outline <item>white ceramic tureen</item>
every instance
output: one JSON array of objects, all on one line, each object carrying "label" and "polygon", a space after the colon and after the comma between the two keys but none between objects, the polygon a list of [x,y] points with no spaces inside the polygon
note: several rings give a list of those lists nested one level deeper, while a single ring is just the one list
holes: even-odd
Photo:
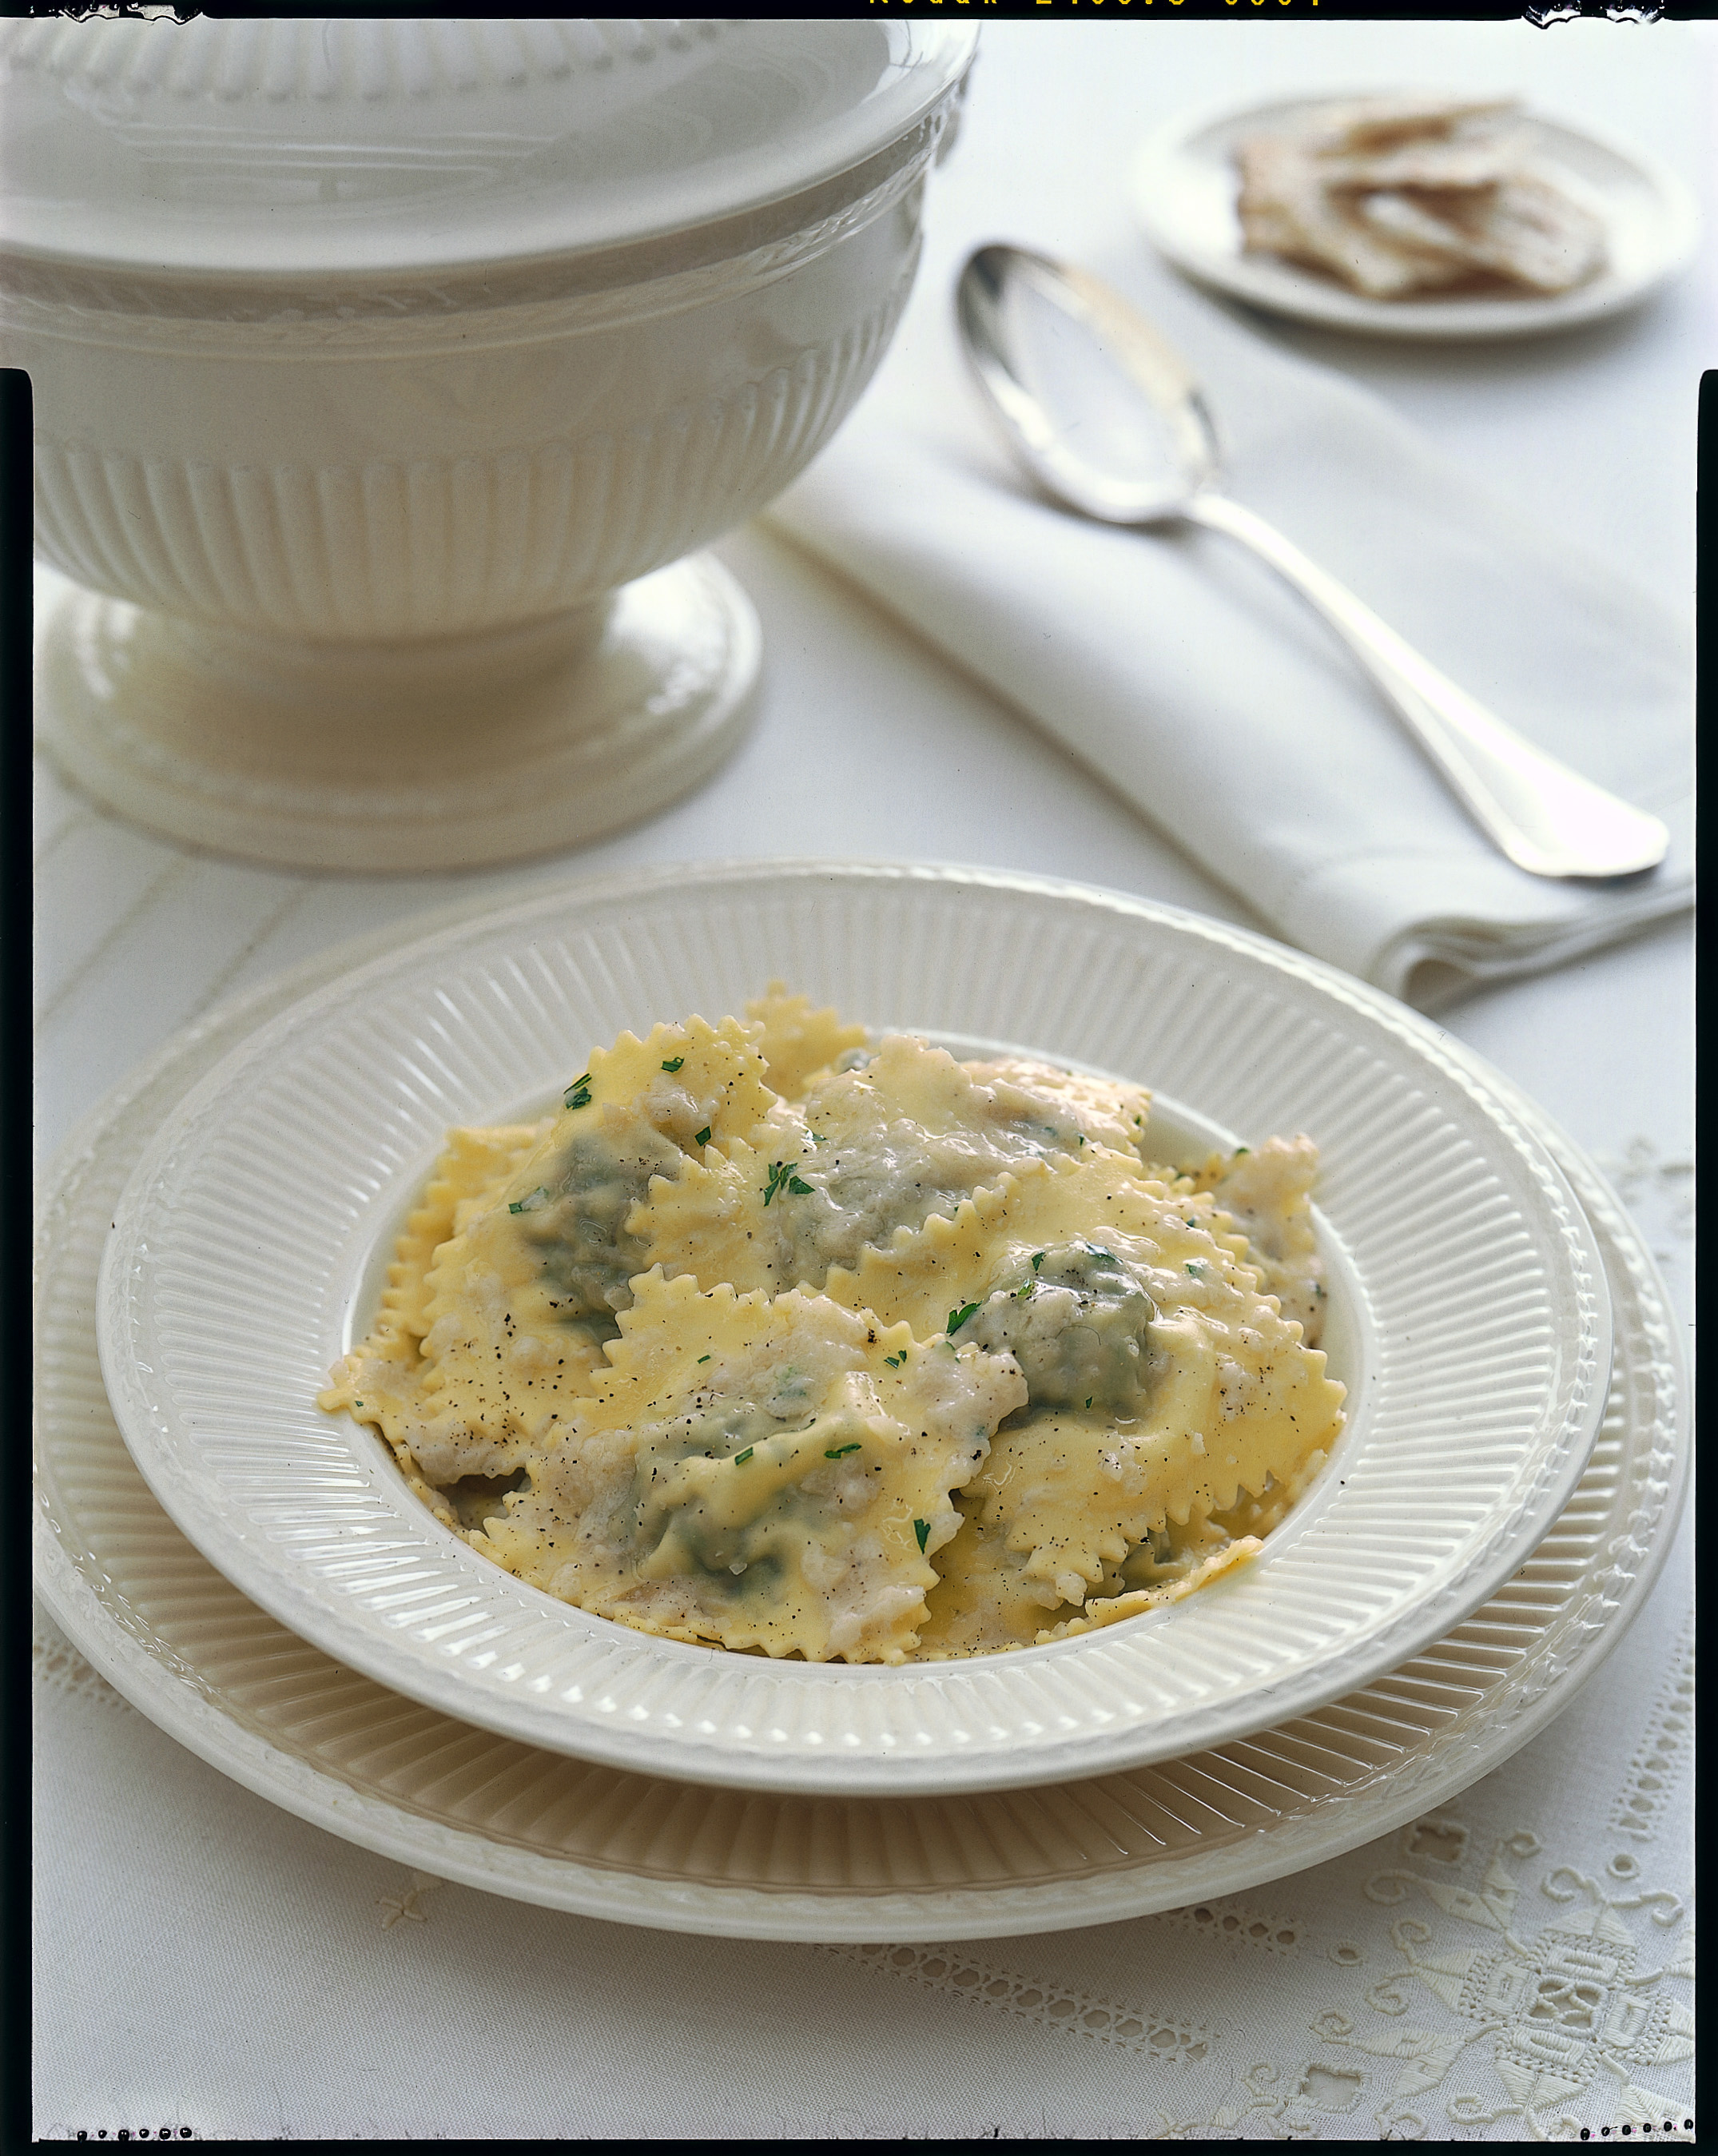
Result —
[{"label": "white ceramic tureen", "polygon": [[696,551],[783,489],[841,422],[888,345],[913,277],[924,175],[949,136],[976,34],[920,23],[239,18],[0,23],[0,358],[30,371],[36,399],[38,550],[78,584],[48,621],[38,673],[38,723],[55,757],[85,789],[141,821],[192,841],[273,861],[347,870],[442,868],[557,848],[649,812],[706,776],[736,741],[759,653],[756,615],[732,578]]}]

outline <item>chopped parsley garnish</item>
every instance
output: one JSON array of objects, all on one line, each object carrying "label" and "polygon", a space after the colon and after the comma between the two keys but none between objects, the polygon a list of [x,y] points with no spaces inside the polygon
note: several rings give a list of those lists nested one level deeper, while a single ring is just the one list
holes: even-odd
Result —
[{"label": "chopped parsley garnish", "polygon": [[706,1354],[696,1359],[700,1364],[708,1362],[711,1358],[710,1354]]},{"label": "chopped parsley garnish", "polygon": [[1249,1148],[1244,1146],[1236,1147],[1233,1157],[1237,1158],[1249,1152]]},{"label": "chopped parsley garnish", "polygon": [[550,1194],[546,1188],[540,1185],[520,1201],[510,1202],[508,1209],[510,1214],[527,1214],[540,1209],[550,1202]]},{"label": "chopped parsley garnish", "polygon": [[567,1110],[576,1110],[589,1104],[591,1097],[591,1073],[587,1071],[570,1083],[564,1094],[564,1106]]},{"label": "chopped parsley garnish", "polygon": [[1085,1402],[1085,1408],[1089,1410],[1092,1404],[1092,1396],[1088,1396]]},{"label": "chopped parsley garnish", "polygon": [[962,1327],[979,1309],[980,1305],[976,1301],[971,1301],[950,1311],[946,1331],[951,1336]]},{"label": "chopped parsley garnish", "polygon": [[847,1444],[827,1450],[824,1456],[830,1460],[836,1460],[862,1449],[860,1441],[855,1440]]},{"label": "chopped parsley garnish", "polygon": [[796,1173],[797,1163],[792,1162],[778,1162],[772,1164],[763,1196],[764,1205],[767,1207],[774,1197],[785,1190],[793,1194],[811,1194],[813,1187],[799,1178]]},{"label": "chopped parsley garnish", "polygon": [[921,1553],[926,1550],[930,1528],[929,1522],[915,1518],[913,1522],[915,1537]]},{"label": "chopped parsley garnish", "polygon": [[701,1145],[707,1144],[711,1137],[711,1127],[707,1126],[695,1134],[695,1142]]},{"label": "chopped parsley garnish", "polygon": [[733,1455],[733,1463],[736,1466],[745,1464],[752,1458],[755,1447],[749,1446]]},{"label": "chopped parsley garnish", "polygon": [[663,1061],[660,1067],[664,1071],[669,1073],[678,1072],[683,1066],[685,1060],[683,1056],[678,1056],[673,1059]]},{"label": "chopped parsley garnish", "polygon": [[903,1350],[899,1355],[885,1355],[885,1362],[891,1367],[899,1367],[904,1364],[907,1358],[906,1351]]},{"label": "chopped parsley garnish", "polygon": [[1031,1260],[1033,1269],[1034,1273],[1038,1271],[1041,1265],[1046,1252],[1041,1250],[1033,1255]]},{"label": "chopped parsley garnish", "polygon": [[1200,1277],[1203,1272],[1203,1265],[1201,1261],[1188,1261],[1185,1266],[1186,1272],[1196,1278]]}]

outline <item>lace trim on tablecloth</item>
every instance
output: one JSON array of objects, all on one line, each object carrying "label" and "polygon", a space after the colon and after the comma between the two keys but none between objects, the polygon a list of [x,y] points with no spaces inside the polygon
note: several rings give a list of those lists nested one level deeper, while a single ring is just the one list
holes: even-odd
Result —
[{"label": "lace trim on tablecloth", "polygon": [[[1325,1949],[1333,1974],[1386,1957],[1382,1974],[1321,2006],[1312,1981],[1280,2030],[1267,2030],[1256,1999],[1226,2028],[1028,1975],[960,1946],[828,1947],[818,1951],[947,1995],[1187,2068],[1193,2080],[1150,2087],[1141,2108],[1156,2138],[1460,2139],[1491,2128],[1510,2139],[1692,2138],[1695,2125],[1684,2067],[1694,2054],[1694,1928],[1679,1894],[1644,1886],[1639,1859],[1621,1851],[1595,1876],[1550,1859],[1538,1835],[1526,1828],[1480,1840],[1452,1806],[1402,1830],[1384,1849],[1404,1859],[1349,1881],[1356,1907],[1402,1912],[1367,1921],[1373,1953],[1340,1938]],[[1247,1936],[1221,1919],[1246,1914],[1244,1903],[1216,1901],[1199,1930],[1212,1939]],[[1141,1934],[1186,1927],[1187,1911],[1141,1921]],[[1209,1993],[1212,1974],[1182,1964],[1178,1975]],[[1166,1958],[1140,1939],[1141,1962],[1162,1970]],[[1200,2067],[1223,2076],[1216,2088],[1193,2087]],[[1301,1923],[1296,1936],[1310,1945],[1320,1928]]]},{"label": "lace trim on tablecloth", "polygon": [[1669,1669],[1658,1691],[1644,1737],[1630,1762],[1610,1817],[1613,1826],[1641,1841],[1650,1840],[1658,1831],[1672,1789],[1689,1748],[1692,1733],[1695,1681],[1692,1615],[1686,1620]]},{"label": "lace trim on tablecloth", "polygon": [[1165,1913],[1152,1921],[1278,1956],[1290,1957],[1297,1954],[1307,1927],[1296,1921],[1262,1914],[1252,1907],[1231,1901],[1200,1903]]},{"label": "lace trim on tablecloth", "polygon": [[431,1912],[423,1907],[423,1897],[444,1887],[448,1883],[438,1876],[415,1870],[410,1872],[409,1883],[402,1894],[378,1898],[377,1905],[381,1912],[380,1922],[383,1930],[391,1930],[402,1922],[428,1923]]},{"label": "lace trim on tablecloth", "polygon": [[1146,2007],[1118,2003],[1085,1991],[1038,1980],[992,1964],[961,1948],[866,1945],[825,1947],[821,1953],[886,1971],[923,1987],[1110,2045],[1165,2061],[1203,2061],[1217,2039],[1212,2028]]}]

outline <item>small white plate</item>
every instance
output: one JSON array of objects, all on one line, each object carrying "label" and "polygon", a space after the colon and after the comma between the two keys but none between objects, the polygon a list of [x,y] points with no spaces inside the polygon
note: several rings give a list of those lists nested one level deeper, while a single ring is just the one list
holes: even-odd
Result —
[{"label": "small white plate", "polygon": [[231,1048],[315,988],[402,940],[397,930],[312,960],[188,1029],[112,1094],[71,1138],[43,1181],[37,1230],[34,1578],[42,1599],[74,1643],[137,1708],[224,1774],[313,1825],[437,1876],[585,1916],[702,1934],[831,1941],[960,1940],[1106,1922],[1228,1895],[1339,1856],[1449,1800],[1544,1727],[1601,1664],[1640,1609],[1671,1546],[1690,1459],[1680,1336],[1646,1247],[1590,1164],[1541,1127],[1598,1233],[1616,1315],[1616,1349],[1608,1413],[1582,1481],[1535,1558],[1486,1605],[1414,1661],[1314,1715],[1236,1746],[1098,1782],[982,1797],[872,1801],[761,1797],[664,1784],[520,1747],[433,1713],[333,1663],[244,1600],[177,1532],[136,1471],[106,1406],[95,1341],[95,1275],[117,1199],[162,1119]]},{"label": "small white plate", "polygon": [[1377,95],[1376,86],[1180,118],[1150,138],[1136,159],[1130,185],[1134,208],[1151,240],[1172,263],[1193,279],[1271,312],[1366,333],[1428,340],[1516,336],[1550,331],[1613,315],[1637,303],[1695,256],[1700,221],[1694,197],[1684,183],[1654,159],[1532,110],[1526,115],[1539,132],[1538,156],[1562,172],[1607,228],[1607,262],[1591,280],[1568,292],[1548,297],[1470,295],[1387,301],[1367,297],[1313,270],[1244,249],[1236,207],[1238,182],[1233,151],[1242,137],[1256,131],[1294,126],[1305,113],[1347,95]]},{"label": "small white plate", "polygon": [[[1496,1590],[1551,1525],[1582,1472],[1602,1414],[1610,1363],[1610,1306],[1592,1231],[1541,1141],[1422,1019],[1327,968],[1221,924],[1113,895],[997,873],[814,863],[676,870],[536,896],[376,961],[304,1000],[232,1054],[172,1115],[121,1200],[100,1286],[101,1363],[119,1427],[161,1504],[213,1565],[272,1615],[341,1662],[447,1713],[545,1748],[654,1774],[777,1791],[888,1795],[999,1789],[1105,1774],[1215,1744],[1320,1706],[1415,1654]],[[1350,1383],[1354,1413],[1331,1468],[1253,1566],[1183,1604],[1093,1635],[969,1663],[853,1669],[727,1655],[631,1631],[526,1588],[443,1528],[412,1496],[372,1432],[314,1407],[327,1367],[368,1322],[364,1285],[451,1125],[498,1117],[562,1083],[591,1045],[667,1016],[736,1010],[774,975],[875,1025],[1019,1046],[1145,1081],[1228,1138],[1308,1130],[1323,1148],[1322,1202],[1336,1266],[1331,1365]]]}]

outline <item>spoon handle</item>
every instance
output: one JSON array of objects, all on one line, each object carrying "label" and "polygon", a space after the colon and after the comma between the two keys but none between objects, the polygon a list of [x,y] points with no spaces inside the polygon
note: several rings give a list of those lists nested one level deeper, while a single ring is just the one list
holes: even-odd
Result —
[{"label": "spoon handle", "polygon": [[1223,495],[1201,490],[1184,505],[1186,517],[1240,541],[1275,569],[1336,631],[1474,819],[1517,866],[1541,876],[1606,878],[1639,873],[1662,861],[1669,841],[1662,821],[1615,798],[1531,745],[1442,675],[1350,592],[1257,514]]}]

